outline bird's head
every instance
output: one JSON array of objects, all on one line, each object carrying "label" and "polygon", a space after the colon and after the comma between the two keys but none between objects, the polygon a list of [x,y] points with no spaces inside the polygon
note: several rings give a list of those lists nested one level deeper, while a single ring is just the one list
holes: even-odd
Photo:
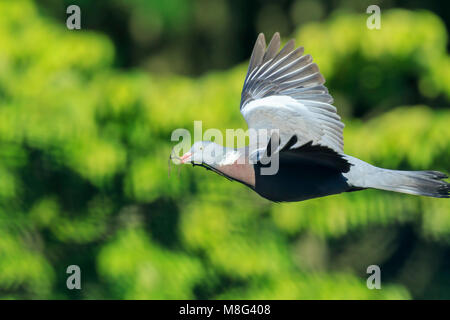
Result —
[{"label": "bird's head", "polygon": [[214,166],[219,165],[223,160],[225,156],[226,152],[226,148],[213,142],[209,141],[199,141],[194,143],[188,152],[184,154],[181,158],[181,163],[208,164],[206,165]]}]

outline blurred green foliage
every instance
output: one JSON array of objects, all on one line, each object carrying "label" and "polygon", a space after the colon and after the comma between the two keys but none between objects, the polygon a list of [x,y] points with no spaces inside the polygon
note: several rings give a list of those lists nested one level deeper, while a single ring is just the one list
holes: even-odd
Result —
[{"label": "blurred green foliage", "polygon": [[[73,32],[41,13],[33,2],[24,0],[0,2],[0,153],[0,298],[49,298],[178,299],[185,298],[314,299],[405,299],[413,297],[450,298],[450,201],[404,195],[372,190],[338,195],[299,203],[272,204],[244,187],[197,168],[183,168],[179,177],[167,175],[167,159],[174,142],[170,141],[171,132],[177,128],[192,129],[193,120],[203,120],[203,128],[246,128],[237,106],[246,66],[242,64],[228,71],[212,72],[198,78],[144,73],[140,70],[119,70],[115,68],[116,50],[107,36],[87,31]],[[320,23],[314,22],[302,26],[294,35],[319,64],[338,108],[346,117],[345,141],[347,153],[380,166],[404,169],[433,169],[449,172],[450,146],[450,58],[446,52],[447,33],[440,19],[430,12],[393,10],[383,14],[382,30],[370,31],[365,28],[365,15],[339,13]],[[82,272],[82,290],[74,292],[66,288],[66,267],[72,264],[80,265]],[[366,286],[366,267],[372,264],[381,265],[383,290],[369,290]],[[426,106],[426,101],[440,104]],[[352,118],[364,114],[365,118]]]}]

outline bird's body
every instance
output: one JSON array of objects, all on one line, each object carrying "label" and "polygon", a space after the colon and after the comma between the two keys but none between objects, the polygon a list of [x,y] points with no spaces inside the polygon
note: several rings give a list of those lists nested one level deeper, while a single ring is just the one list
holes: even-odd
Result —
[{"label": "bird's body", "polygon": [[[240,109],[250,129],[258,131],[265,130],[270,141],[262,145],[253,139],[248,147],[236,149],[222,147],[212,142],[205,141],[195,143],[190,151],[181,158],[183,163],[191,163],[205,166],[230,179],[238,181],[251,188],[261,196],[272,201],[280,202],[300,201],[335,194],[372,188],[433,197],[448,198],[450,194],[450,184],[442,180],[448,177],[439,171],[403,171],[378,168],[354,157],[345,154],[343,150],[343,125],[333,105],[333,99],[324,85],[325,81],[310,55],[303,55],[303,48],[294,49],[294,41],[289,41],[279,52],[280,40],[277,32],[266,49],[264,36],[260,34],[253,51],[243,89]],[[276,163],[276,170],[267,173],[266,169]],[[270,143],[276,141],[275,147]]]},{"label": "bird's body", "polygon": [[319,166],[309,161],[299,161],[300,166],[290,163],[283,163],[282,159],[280,163],[280,168],[276,174],[272,175],[260,175],[260,165],[254,165],[255,169],[255,183],[254,190],[263,197],[272,201],[279,202],[288,202],[301,201],[314,198],[321,197],[348,191],[350,187],[342,173],[335,169]]}]

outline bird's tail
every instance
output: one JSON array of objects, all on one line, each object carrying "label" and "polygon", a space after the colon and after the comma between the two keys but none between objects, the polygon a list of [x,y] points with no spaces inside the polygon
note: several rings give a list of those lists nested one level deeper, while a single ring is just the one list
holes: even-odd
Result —
[{"label": "bird's tail", "polygon": [[450,183],[442,180],[448,178],[447,174],[437,171],[406,171],[385,169],[376,167],[355,158],[348,156],[349,159],[354,165],[349,173],[349,178],[355,182],[354,187],[371,188],[417,195],[441,198],[450,198]]},{"label": "bird's tail", "polygon": [[372,189],[373,188],[410,194],[441,198],[450,198],[450,184],[442,180],[448,178],[447,174],[437,171],[405,171],[382,169],[379,174],[373,181]]}]

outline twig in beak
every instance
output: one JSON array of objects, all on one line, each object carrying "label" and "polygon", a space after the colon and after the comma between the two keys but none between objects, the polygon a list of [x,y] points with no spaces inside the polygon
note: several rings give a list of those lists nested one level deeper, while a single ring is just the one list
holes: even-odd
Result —
[{"label": "twig in beak", "polygon": [[168,178],[170,178],[171,164],[172,156],[171,158],[172,154],[169,155],[168,164]]}]

